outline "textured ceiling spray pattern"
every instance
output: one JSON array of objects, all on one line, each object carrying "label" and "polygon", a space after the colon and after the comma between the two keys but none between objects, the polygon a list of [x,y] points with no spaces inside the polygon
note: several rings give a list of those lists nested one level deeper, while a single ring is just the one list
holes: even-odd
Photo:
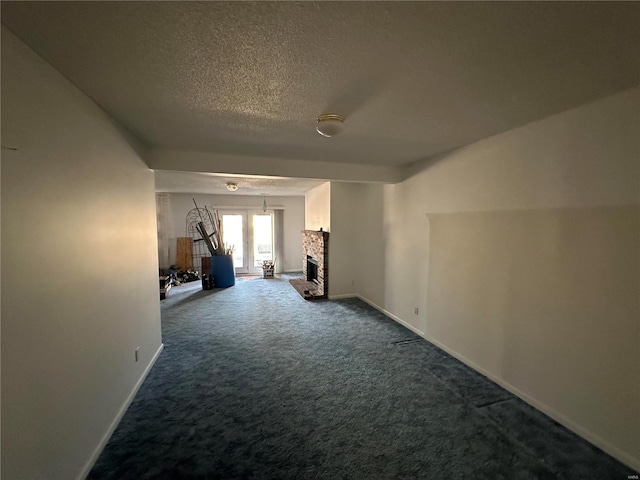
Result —
[{"label": "textured ceiling spray pattern", "polygon": [[[555,2],[344,2],[2,2],[2,22],[142,140],[154,147],[260,157],[400,166],[455,148],[638,84],[640,75],[636,49],[640,39],[640,8],[632,3]],[[345,133],[328,140],[314,133],[315,118],[326,111],[346,115]]]}]

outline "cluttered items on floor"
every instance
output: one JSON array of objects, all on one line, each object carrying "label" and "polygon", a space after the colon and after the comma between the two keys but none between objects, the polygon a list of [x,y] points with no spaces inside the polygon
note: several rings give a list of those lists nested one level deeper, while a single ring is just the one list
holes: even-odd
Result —
[{"label": "cluttered items on floor", "polygon": [[178,265],[174,264],[167,269],[160,269],[159,272],[160,300],[165,299],[172,286],[179,286],[182,284],[200,280],[200,276],[199,272],[192,270],[184,270]]},{"label": "cluttered items on floor", "polygon": [[273,260],[264,260],[262,263],[263,274],[263,278],[274,278],[274,276],[275,264]]}]

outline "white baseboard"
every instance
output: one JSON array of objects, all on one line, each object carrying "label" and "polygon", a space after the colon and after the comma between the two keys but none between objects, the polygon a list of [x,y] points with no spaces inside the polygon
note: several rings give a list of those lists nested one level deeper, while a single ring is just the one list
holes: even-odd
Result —
[{"label": "white baseboard", "polygon": [[545,404],[537,400],[501,378],[488,371],[434,339],[424,336],[426,340],[435,345],[463,363],[469,366],[535,408],[597,447],[626,465],[637,471],[640,471],[640,460],[633,457],[596,434],[580,426]]},{"label": "white baseboard", "polygon": [[467,358],[459,354],[436,340],[432,338],[398,317],[389,312],[362,296],[356,294],[355,296],[400,324],[422,337],[426,340],[449,354],[455,358],[488,378],[508,391],[567,428],[605,452],[636,471],[640,471],[640,460],[628,454],[596,434],[578,425],[553,409],[530,396],[503,379],[484,369]]},{"label": "white baseboard", "polygon": [[341,299],[354,298],[359,297],[355,294],[341,294],[339,295],[329,295],[328,298],[330,300],[337,300]]},{"label": "white baseboard", "polygon": [[425,333],[421,331],[415,327],[388,311],[380,307],[368,299],[360,295],[355,295],[360,299],[371,306],[392,319],[422,337],[426,339]]},{"label": "white baseboard", "polygon": [[134,398],[163,349],[165,345],[161,343],[160,346],[147,366],[131,392],[117,413],[103,437],[77,478],[79,480],[83,480],[87,477],[109,440]]},{"label": "white baseboard", "polygon": [[298,269],[286,269],[282,272],[287,273],[302,273],[302,270]]}]

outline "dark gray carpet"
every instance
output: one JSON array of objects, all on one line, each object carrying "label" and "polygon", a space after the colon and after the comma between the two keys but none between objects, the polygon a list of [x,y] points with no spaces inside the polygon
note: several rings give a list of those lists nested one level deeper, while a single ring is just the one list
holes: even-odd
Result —
[{"label": "dark gray carpet", "polygon": [[247,280],[225,290],[201,291],[198,283],[172,289],[170,298],[162,302],[163,338],[166,347],[92,471],[90,479],[417,479],[626,479],[632,471],[464,365],[359,300],[309,302],[300,297],[285,278]]}]

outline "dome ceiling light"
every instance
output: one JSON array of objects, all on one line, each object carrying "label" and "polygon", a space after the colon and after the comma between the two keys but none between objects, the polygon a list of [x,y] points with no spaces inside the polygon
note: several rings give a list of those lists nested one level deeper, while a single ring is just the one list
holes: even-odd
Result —
[{"label": "dome ceiling light", "polygon": [[317,119],[317,124],[316,129],[319,134],[325,137],[331,137],[340,133],[343,129],[345,118],[344,116],[337,114],[321,114]]},{"label": "dome ceiling light", "polygon": [[234,192],[238,190],[238,185],[235,183],[228,182],[230,183],[226,183],[226,187],[229,192]]}]

